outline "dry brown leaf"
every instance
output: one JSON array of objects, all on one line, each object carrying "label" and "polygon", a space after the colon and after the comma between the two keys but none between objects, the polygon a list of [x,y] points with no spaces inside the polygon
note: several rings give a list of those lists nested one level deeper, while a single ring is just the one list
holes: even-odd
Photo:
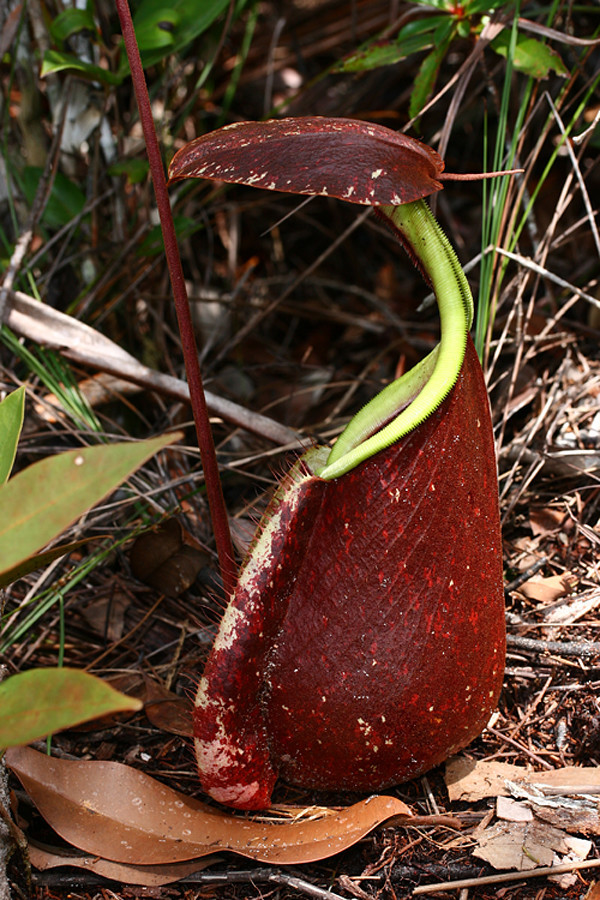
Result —
[{"label": "dry brown leaf", "polygon": [[98,597],[79,611],[82,617],[94,632],[101,635],[110,643],[117,641],[123,636],[124,628],[125,614],[130,604],[130,598],[126,593],[118,591],[107,597]]},{"label": "dry brown leaf", "polygon": [[509,797],[499,796],[496,799],[496,815],[498,819],[514,822],[527,822],[532,821],[534,817],[531,808],[524,803]]},{"label": "dry brown leaf", "polygon": [[49,850],[30,842],[28,850],[31,864],[40,871],[65,866],[76,867],[125,884],[148,886],[163,886],[200,871],[219,861],[219,857],[207,857],[183,862],[144,866],[119,863],[88,855],[83,855],[62,849]]},{"label": "dry brown leaf", "polygon": [[[522,778],[527,784],[534,785],[542,789],[551,788],[557,793],[565,794],[572,793],[600,793],[600,767],[592,766],[567,766],[551,770],[546,770],[542,772],[529,772]],[[515,767],[516,770],[523,767]]]},{"label": "dry brown leaf", "polygon": [[541,772],[533,772],[524,767],[493,761],[474,761],[461,757],[456,757],[447,762],[445,778],[450,799],[472,802],[490,797],[506,797],[512,793],[515,797],[525,798],[538,819],[566,830],[583,834],[600,834],[600,767],[567,767]]},{"label": "dry brown leaf", "polygon": [[152,864],[177,862],[228,850],[253,859],[276,864],[297,864],[327,858],[353,845],[375,827],[391,817],[412,816],[409,808],[400,799],[376,795],[323,819],[275,825],[226,814],[167,787],[141,772],[116,762],[59,760],[25,747],[7,750],[6,762],[20,780],[44,818],[65,840],[86,852],[123,863]]},{"label": "dry brown leaf", "polygon": [[193,709],[192,701],[188,698],[178,696],[167,689],[159,682],[144,675],[145,691],[143,696],[144,702],[144,712],[153,725],[166,732],[187,737],[193,736],[193,723],[192,719]]},{"label": "dry brown leaf", "polygon": [[478,838],[478,847],[473,851],[473,855],[488,862],[496,869],[515,869],[519,871],[529,870],[542,866],[551,866],[556,862],[555,854],[569,855],[583,853],[587,856],[592,844],[571,838],[563,831],[543,822],[535,820],[531,822],[499,822],[483,831]]},{"label": "dry brown leaf", "polygon": [[450,800],[473,802],[490,797],[495,797],[500,795],[508,796],[509,792],[506,786],[506,780],[518,781],[527,775],[528,771],[525,767],[516,766],[508,763],[493,761],[489,762],[472,760],[462,756],[452,758],[446,763],[445,772],[445,780]]},{"label": "dry brown leaf", "polygon": [[541,603],[551,603],[564,596],[570,592],[571,588],[569,581],[569,573],[562,573],[564,574],[545,577],[536,576],[522,584],[519,588],[519,592],[528,598]]},{"label": "dry brown leaf", "polygon": [[545,536],[554,533],[559,530],[565,518],[565,511],[551,507],[536,507],[530,509],[529,518],[529,523],[534,536]]},{"label": "dry brown leaf", "polygon": [[132,571],[135,577],[162,593],[170,597],[177,597],[192,585],[202,567],[207,563],[208,557],[194,538],[175,517],[164,521],[151,530],[140,535],[135,541],[130,552],[130,562]]}]

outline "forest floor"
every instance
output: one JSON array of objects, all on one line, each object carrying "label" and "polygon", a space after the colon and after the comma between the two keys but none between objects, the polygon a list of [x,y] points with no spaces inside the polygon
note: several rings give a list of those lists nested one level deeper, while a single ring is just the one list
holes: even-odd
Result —
[{"label": "forest floor", "polygon": [[[8,868],[14,898],[220,897],[405,898],[422,895],[485,899],[600,898],[593,865],[600,863],[600,618],[600,461],[600,242],[594,221],[600,184],[597,130],[584,135],[600,109],[597,48],[575,41],[596,35],[599,9],[556,7],[551,25],[566,38],[551,42],[566,70],[537,80],[514,71],[506,110],[507,143],[517,134],[517,163],[525,172],[510,182],[488,280],[493,327],[480,326],[498,457],[508,639],[505,679],[499,706],[482,735],[448,765],[386,792],[408,804],[418,823],[386,822],[344,852],[318,862],[274,867],[220,852],[209,867],[169,885],[143,887],[72,868],[35,868],[28,884],[24,852],[16,851]],[[27,406],[17,470],[47,455],[95,441],[93,420],[105,434],[141,439],[177,426],[185,431],[184,452],[155,456],[123,489],[72,527],[65,539],[97,536],[99,551],[83,548],[12,585],[3,596],[0,640],[8,673],[58,663],[88,669],[145,699],[145,713],[60,734],[51,741],[56,758],[124,762],[183,793],[202,799],[190,745],[190,695],[199,678],[221,609],[218,569],[189,406],[179,398],[104,374],[103,348],[92,346],[87,364],[38,347],[70,344],[51,319],[43,333],[15,326],[14,295],[8,294],[5,322],[24,340],[0,347],[0,387],[5,393],[27,382]],[[182,255],[207,389],[250,412],[250,428],[216,413],[212,424],[239,558],[279,476],[298,455],[294,434],[327,442],[376,391],[434,348],[438,320],[419,274],[376,221],[359,207],[320,197],[302,206],[293,196],[200,182],[174,191]],[[2,67],[7,185],[3,207],[4,265],[14,287],[104,334],[145,366],[184,380],[181,348],[130,81],[103,90],[60,70],[46,79],[12,58],[4,40]],[[222,14],[190,48],[147,68],[153,106],[166,159],[190,138],[230,122],[276,114],[356,117],[402,130],[423,52],[367,72],[335,72],[332,67],[371,38],[397,34],[409,7],[386,0],[247,3],[239,16]],[[411,132],[443,152],[449,172],[479,172],[484,167],[484,129],[492,148],[499,126],[506,61],[489,47],[476,57],[475,15],[470,35],[457,36],[441,63],[432,102]],[[465,265],[476,300],[481,294],[482,225],[490,195],[480,183],[448,183],[435,200],[436,215]],[[274,798],[278,816],[315,816],[365,799],[361,795],[316,795],[280,783]],[[80,103],[77,125],[98,109],[105,122],[65,154],[56,138],[56,92]],[[51,853],[65,847],[11,776],[20,827]],[[13,251],[31,222],[33,185],[56,175],[55,188],[19,261]],[[20,40],[41,56],[47,25],[32,2]],[[78,420],[49,386],[48,373],[87,410]],[[544,42],[542,11],[528,2],[521,12],[535,27],[525,32]],[[94,4],[103,34],[119,29],[111,8]],[[169,520],[145,547],[138,533],[162,520]],[[552,790],[539,794],[532,775],[554,779]],[[571,123],[573,140],[561,147],[561,123]],[[510,29],[512,14],[500,6],[495,19]],[[526,771],[533,785],[509,786]],[[198,85],[205,61],[215,59],[209,75]],[[274,423],[270,437],[255,412]],[[412,20],[432,14],[412,5]],[[551,875],[542,867],[559,864],[566,870]],[[154,570],[158,553],[168,560],[160,572]],[[512,241],[522,213],[525,226]],[[63,131],[77,130],[68,116]]]}]

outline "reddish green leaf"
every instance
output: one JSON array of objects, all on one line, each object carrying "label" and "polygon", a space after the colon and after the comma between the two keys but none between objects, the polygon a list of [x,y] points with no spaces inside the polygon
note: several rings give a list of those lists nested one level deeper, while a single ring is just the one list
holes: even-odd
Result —
[{"label": "reddish green leaf", "polygon": [[0,433],[2,440],[0,447],[0,485],[6,481],[12,469],[23,422],[24,412],[25,388],[21,387],[9,394],[0,404]]},{"label": "reddish green leaf", "polygon": [[302,117],[266,121],[236,123],[197,138],[177,152],[168,170],[171,182],[192,176],[299,194],[326,195],[364,205],[397,205],[423,198],[443,188],[438,180],[444,168],[443,160],[432,148],[400,133],[376,124],[344,118]]},{"label": "reddish green leaf", "polygon": [[97,536],[87,538],[61,545],[56,545],[49,550],[32,556],[23,562],[0,574],[0,588],[4,588],[33,571],[48,565],[56,559],[81,547],[93,541],[108,537],[107,535]]},{"label": "reddish green leaf", "polygon": [[463,369],[456,387],[438,410],[411,434],[335,481],[323,482],[302,461],[265,520],[226,612],[199,686],[195,714],[196,749],[202,785],[214,798],[240,808],[266,807],[277,775],[293,783],[317,789],[376,790],[418,776],[469,743],[484,728],[502,685],[505,639],[501,549],[495,455],[487,395],[477,355],[470,339]]},{"label": "reddish green leaf", "polygon": [[0,707],[2,714],[0,721],[0,748],[26,744],[52,733],[104,715],[142,709],[141,701],[120,693],[98,678],[84,671],[65,668],[39,668],[13,675],[0,684]]},{"label": "reddish green leaf", "polygon": [[57,536],[74,521],[113,490],[154,453],[180,438],[180,434],[173,433],[146,441],[103,445],[71,451],[44,459],[30,466],[0,487],[0,573],[9,572]]}]

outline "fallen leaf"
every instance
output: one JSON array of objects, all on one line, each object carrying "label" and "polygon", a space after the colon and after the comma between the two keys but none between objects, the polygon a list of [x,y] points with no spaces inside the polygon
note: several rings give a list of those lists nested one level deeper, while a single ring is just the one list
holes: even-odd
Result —
[{"label": "fallen leaf", "polygon": [[30,861],[35,868],[42,871],[54,868],[68,866],[82,869],[125,884],[141,885],[150,887],[166,885],[202,870],[218,861],[219,857],[207,857],[183,862],[144,866],[119,863],[88,855],[84,855],[58,848],[51,850],[30,843],[28,848]]},{"label": "fallen leaf", "polygon": [[150,722],[158,728],[166,732],[187,737],[193,736],[193,724],[192,720],[193,706],[191,699],[179,696],[166,689],[162,684],[144,675],[145,690],[144,695],[144,711]]},{"label": "fallen leaf", "polygon": [[465,757],[460,756],[451,758],[446,764],[445,771],[445,780],[450,802],[462,801],[473,802],[490,797],[495,797],[501,795],[508,796],[509,792],[506,786],[506,779],[517,781],[529,771],[524,767],[518,767],[508,763],[493,761],[489,762],[471,760]]},{"label": "fallen leaf", "polygon": [[528,822],[533,820],[534,816],[530,807],[526,804],[513,799],[502,796],[496,797],[496,816],[500,819],[513,822]]},{"label": "fallen leaf", "polygon": [[569,766],[535,773],[531,772],[523,779],[529,784],[542,788],[552,788],[558,793],[600,793],[600,767],[594,766],[584,766],[578,767]]},{"label": "fallen leaf", "polygon": [[555,808],[544,808],[532,803],[532,808],[538,818],[566,831],[589,835],[600,835],[600,816],[597,806],[593,808],[580,801],[570,808],[559,806]]},{"label": "fallen leaf", "polygon": [[49,757],[30,748],[20,747],[7,750],[6,762],[21,782],[43,817],[62,838],[88,853],[123,863],[152,864],[179,862],[227,850],[255,860],[278,864],[297,864],[327,858],[353,845],[375,827],[391,817],[411,817],[410,809],[396,797],[375,796],[321,819],[278,824],[229,815],[169,788],[141,772],[116,762],[64,760]]},{"label": "fallen leaf", "polygon": [[540,535],[545,536],[553,534],[559,530],[565,519],[565,511],[551,507],[538,507],[530,509],[529,516],[529,523],[534,536]]},{"label": "fallen leaf", "polygon": [[558,794],[587,793],[600,793],[600,767],[566,767],[540,772],[535,772],[525,767],[494,761],[476,761],[463,757],[454,757],[446,763],[445,780],[451,802],[459,800],[470,802],[500,795],[508,796],[511,792],[506,782],[513,782],[519,784],[534,785],[548,793],[547,788]]},{"label": "fallen leaf", "polygon": [[505,809],[500,803],[500,799],[510,795],[514,798],[524,799],[537,818],[564,830],[584,834],[600,835],[600,767],[567,767],[541,772],[534,772],[524,767],[500,762],[472,761],[458,756],[447,762],[445,778],[450,800],[473,802],[490,797],[497,797],[497,815],[501,816],[500,810]]},{"label": "fallen leaf", "polygon": [[135,577],[162,593],[170,597],[177,597],[192,585],[201,568],[208,562],[208,555],[200,549],[197,541],[183,527],[177,519],[173,518],[161,523],[155,528],[139,536],[133,544],[130,554],[130,564]]},{"label": "fallen leaf", "polygon": [[573,849],[565,832],[545,823],[534,821],[517,823],[513,822],[499,822],[483,831],[478,838],[478,847],[473,851],[473,855],[488,862],[496,869],[513,869],[524,871],[543,866],[552,866],[555,862],[555,853],[566,855],[572,853]]},{"label": "fallen leaf", "polygon": [[124,628],[125,614],[130,604],[130,598],[126,593],[117,591],[105,597],[96,597],[85,607],[80,610],[81,616],[95,633],[101,635],[110,643],[119,640],[123,634]]},{"label": "fallen leaf", "polygon": [[569,593],[571,589],[568,579],[565,574],[542,577],[536,576],[522,584],[519,588],[519,592],[529,599],[537,601],[541,603],[551,603]]}]

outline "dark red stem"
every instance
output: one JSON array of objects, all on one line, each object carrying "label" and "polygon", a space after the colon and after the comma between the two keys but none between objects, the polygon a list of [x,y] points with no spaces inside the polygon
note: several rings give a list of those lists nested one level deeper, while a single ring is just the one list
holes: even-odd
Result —
[{"label": "dark red stem", "polygon": [[163,166],[142,65],[130,11],[127,0],[115,0],[129,63],[152,176],[180,333],[192,408],[205,480],[209,505],[224,588],[227,596],[233,592],[237,579],[237,573],[215,448],[206,404],[193,327]]}]

